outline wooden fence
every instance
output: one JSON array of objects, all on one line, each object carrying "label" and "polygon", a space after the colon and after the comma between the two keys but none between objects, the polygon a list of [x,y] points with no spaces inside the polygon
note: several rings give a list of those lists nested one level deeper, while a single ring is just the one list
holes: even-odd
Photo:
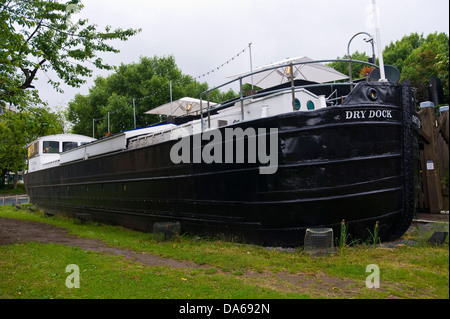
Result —
[{"label": "wooden fence", "polygon": [[421,123],[420,158],[420,190],[418,194],[416,207],[418,211],[433,213],[438,213],[443,210],[449,211],[449,190],[443,181],[446,175],[448,179],[449,161],[449,111],[444,111],[436,115],[434,107],[422,107],[419,112],[419,116]]}]

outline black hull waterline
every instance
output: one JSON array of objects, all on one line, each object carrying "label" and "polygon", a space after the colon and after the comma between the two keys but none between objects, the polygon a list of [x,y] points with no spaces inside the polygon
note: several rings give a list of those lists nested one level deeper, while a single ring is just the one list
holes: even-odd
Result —
[{"label": "black hull waterline", "polygon": [[[218,129],[224,134],[225,128],[266,129],[267,134],[275,127],[278,131],[277,139],[278,154],[277,171],[272,174],[260,174],[260,168],[265,164],[249,162],[248,153],[243,163],[225,163],[224,157],[221,163],[173,163],[170,157],[171,148],[179,141],[174,140],[135,149],[129,149],[26,174],[25,183],[31,201],[45,209],[69,214],[88,213],[97,221],[121,225],[143,231],[151,231],[155,222],[179,222],[184,232],[206,235],[269,246],[297,246],[302,244],[306,229],[313,227],[333,227],[336,238],[339,233],[341,221],[345,220],[352,238],[367,238],[378,220],[381,241],[397,239],[408,229],[414,216],[414,206],[418,147],[413,118],[416,112],[412,104],[409,85],[389,83],[366,83],[358,85],[340,105],[309,112],[295,112],[239,123]],[[372,100],[368,93],[372,88],[377,91],[377,100]],[[209,142],[202,141],[202,150]]]}]

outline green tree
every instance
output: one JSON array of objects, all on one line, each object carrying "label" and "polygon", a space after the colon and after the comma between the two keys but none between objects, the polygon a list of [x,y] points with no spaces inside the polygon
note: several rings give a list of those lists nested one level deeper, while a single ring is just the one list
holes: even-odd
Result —
[{"label": "green tree", "polygon": [[[0,0],[0,75],[0,107],[8,103],[24,108],[32,102],[40,102],[38,94],[34,89],[33,82],[38,71],[54,70],[60,79],[70,86],[78,87],[86,81],[84,77],[92,75],[92,69],[86,66],[87,62],[100,69],[113,69],[113,67],[105,63],[97,56],[98,52],[120,52],[106,42],[117,39],[124,41],[141,30],[130,29],[124,30],[120,29],[113,30],[109,26],[103,31],[97,31],[97,25],[89,24],[87,19],[71,22],[72,13],[83,8],[80,0],[69,0],[64,3],[54,0]],[[55,89],[60,90],[60,82],[49,80]]]},{"label": "green tree", "polygon": [[[423,34],[413,33],[406,35],[400,40],[391,43],[384,48],[383,55],[385,65],[391,65],[397,68],[401,74],[400,82],[410,79],[412,86],[416,88],[416,96],[419,101],[424,101],[429,100],[428,92],[429,78],[436,75],[442,82],[444,94],[444,103],[449,103],[449,36],[444,33],[439,33],[435,32],[424,38]],[[345,74],[348,74],[348,63],[344,62],[333,62],[328,65]],[[364,66],[361,64],[352,63],[352,70],[353,80],[362,77],[361,71]],[[368,57],[365,53],[356,52],[351,56],[353,60],[367,61]],[[346,59],[345,54],[344,57],[339,59]]]},{"label": "green tree", "polygon": [[[349,74],[349,66],[348,62],[332,62],[328,64],[327,65],[344,74]],[[365,64],[353,62],[351,63],[352,75],[352,79],[357,79],[361,78],[361,72],[365,65]],[[369,57],[365,52],[361,53],[357,51],[352,54],[351,55],[351,59],[361,61],[368,62]],[[347,58],[346,54],[342,57],[338,57],[337,59],[347,59]]]},{"label": "green tree", "polygon": [[447,34],[434,32],[426,37],[415,33],[404,37],[400,40],[389,44],[384,51],[383,55],[385,63],[397,67],[401,72],[401,81],[407,79],[411,80],[411,85],[417,89],[416,97],[420,101],[424,101],[429,100],[428,89],[429,78],[436,75],[441,81],[443,85],[444,97],[444,103],[449,103],[449,38]]},{"label": "green tree", "polygon": [[[27,145],[38,137],[53,134],[62,133],[64,128],[64,122],[60,115],[50,112],[44,108],[40,107],[32,107],[20,112],[6,112],[0,115],[0,188],[3,186],[5,173],[9,171],[15,172],[17,177],[17,172],[23,170],[25,166],[25,162],[27,155]],[[15,189],[17,186],[17,178],[14,184]]]},{"label": "green tree", "polygon": [[[76,94],[73,100],[68,103],[68,107],[66,111],[66,115],[67,119],[71,122],[72,126],[72,132],[88,136],[92,136],[93,131],[92,124],[93,118],[99,117],[100,111],[96,108],[92,107],[93,103],[89,102],[93,99],[90,95],[86,96],[80,94]],[[95,136],[99,136],[96,133]]]},{"label": "green tree", "polygon": [[411,55],[413,51],[417,49],[422,45],[424,41],[423,36],[416,33],[412,33],[412,34],[405,36],[399,41],[393,42],[386,46],[383,52],[383,57],[385,65],[386,64],[395,66],[400,72],[402,72],[407,58]]},{"label": "green tree", "polygon": [[[198,98],[202,92],[208,89],[207,83],[200,83],[194,80],[191,76],[183,74],[176,64],[174,56],[160,57],[154,56],[153,58],[141,57],[139,63],[121,64],[115,72],[107,77],[97,77],[94,85],[87,96],[78,95],[69,104],[67,112],[67,118],[73,125],[72,129],[74,133],[91,136],[93,131],[93,118],[94,120],[96,137],[103,136],[108,132],[108,114],[109,112],[110,133],[115,133],[125,130],[134,128],[134,114],[136,114],[136,127],[144,127],[161,121],[158,115],[143,114],[147,111],[170,101],[170,93],[172,89],[172,99],[176,100],[183,97],[191,97]],[[217,90],[211,93],[210,99],[214,102],[220,102],[238,96],[231,90],[224,93]]]}]

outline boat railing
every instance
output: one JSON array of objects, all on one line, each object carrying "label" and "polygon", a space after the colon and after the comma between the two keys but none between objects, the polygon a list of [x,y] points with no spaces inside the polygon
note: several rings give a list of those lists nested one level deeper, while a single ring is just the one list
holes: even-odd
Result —
[{"label": "boat railing", "polygon": [[60,162],[59,158],[58,160],[56,160],[49,162],[43,163],[42,166],[44,168],[48,168],[52,167],[59,166]]},{"label": "boat railing", "polygon": [[[258,92],[249,96],[244,96],[243,87],[243,79],[261,73],[282,68],[290,67],[293,70],[293,66],[307,64],[338,62],[349,63],[359,63],[378,68],[377,65],[369,62],[350,59],[339,59],[317,60],[298,62],[292,62],[252,72],[238,77],[213,88],[205,91],[200,94],[200,99],[201,132],[204,132],[204,117],[206,114],[207,118],[208,128],[210,128],[210,114],[212,110],[210,107],[210,92],[216,90],[234,83],[239,82],[239,97],[221,105],[221,106],[214,108],[215,111],[229,107],[238,103],[240,103],[241,111],[241,120],[245,121],[244,110],[244,101],[248,99],[252,99],[276,93],[291,90],[292,92],[293,102],[295,98],[294,93],[297,88],[304,88],[306,89],[315,87],[336,86],[350,86],[352,89],[354,82],[351,76],[350,81],[340,82],[308,84],[299,86],[294,84],[295,79],[291,76],[291,86],[282,88],[268,92],[267,91],[259,93]],[[341,97],[331,98],[334,92],[329,97],[329,102],[343,98]],[[206,94],[206,111],[204,111],[203,104],[204,99],[203,98]]]}]

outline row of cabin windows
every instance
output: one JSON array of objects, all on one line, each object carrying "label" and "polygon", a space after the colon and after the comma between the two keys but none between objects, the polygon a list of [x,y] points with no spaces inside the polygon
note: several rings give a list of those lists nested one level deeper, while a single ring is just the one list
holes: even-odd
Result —
[{"label": "row of cabin windows", "polygon": [[[59,150],[60,142],[56,141],[43,141],[43,153],[52,154],[59,153]],[[78,143],[76,142],[62,142],[62,151],[64,152],[74,148],[78,147]]]}]

